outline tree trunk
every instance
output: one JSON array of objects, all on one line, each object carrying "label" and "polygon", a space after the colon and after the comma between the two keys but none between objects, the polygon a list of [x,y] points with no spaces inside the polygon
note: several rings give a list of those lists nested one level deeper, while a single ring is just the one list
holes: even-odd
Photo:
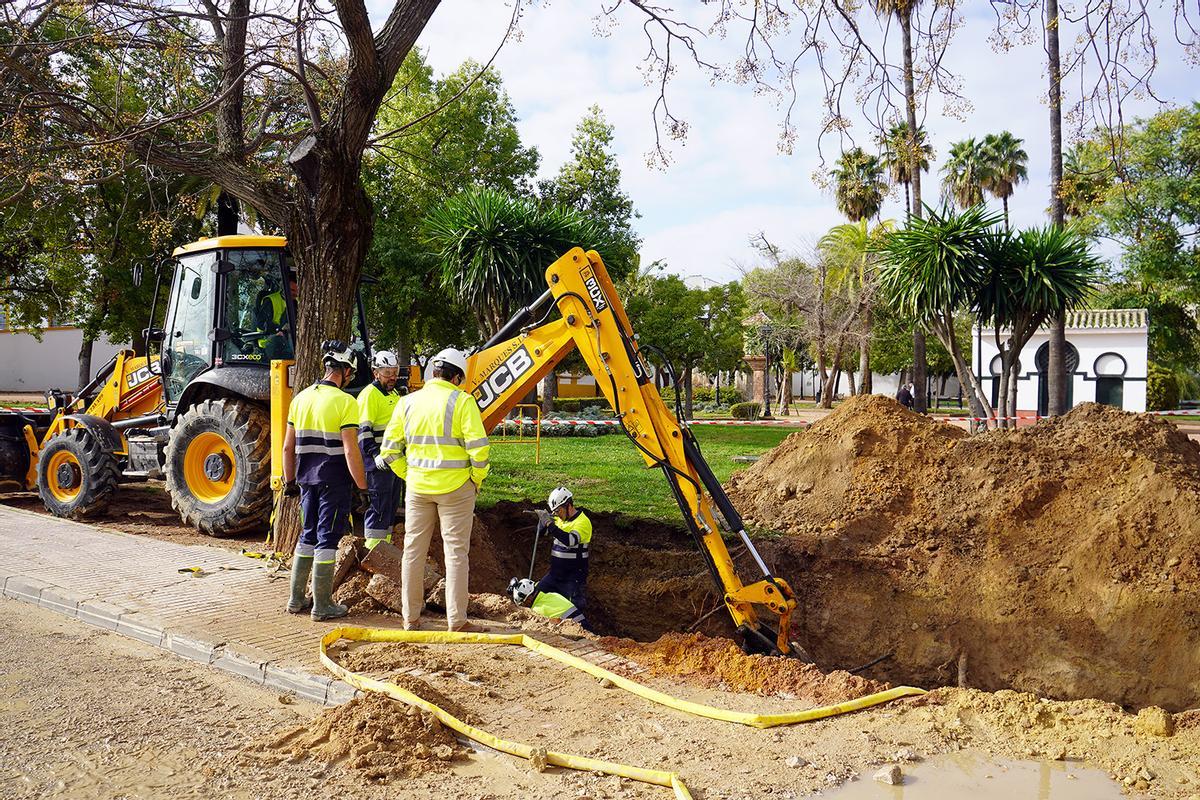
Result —
[{"label": "tree trunk", "polygon": [[855,377],[855,371],[852,369],[847,369],[848,387],[849,395],[852,397],[857,395],[857,385]]},{"label": "tree trunk", "polygon": [[[1010,369],[1010,373],[1008,391],[1009,392],[1007,405],[1010,416],[1016,417],[1018,413],[1017,398],[1018,394],[1019,360],[1019,350],[1014,355]],[[1016,428],[1018,421],[1014,419],[1012,427]]]},{"label": "tree trunk", "polygon": [[984,419],[983,428],[989,427],[986,420],[992,417],[992,408],[973,372],[968,365],[954,336],[953,319],[945,320],[934,322],[933,329],[935,335],[946,348],[951,357],[960,385],[968,388],[968,399],[973,417]]},{"label": "tree trunk", "polygon": [[[912,139],[909,143],[910,165],[910,178],[912,186],[912,216],[922,219],[921,156],[916,144],[918,131],[913,69],[912,36],[912,14],[915,3],[908,6],[908,13],[901,16],[904,81],[906,104],[906,119]],[[913,332],[914,360],[913,368],[914,398],[914,409],[923,414],[928,409],[926,388],[927,366],[925,332],[918,327]]]},{"label": "tree trunk", "polygon": [[[1050,124],[1050,208],[1052,225],[1060,226],[1064,224],[1065,212],[1062,194],[1062,131],[1060,37],[1059,25],[1060,20],[1057,0],[1046,0],[1045,7],[1046,50],[1048,59]],[[1051,317],[1047,371],[1048,415],[1053,416],[1066,412],[1065,339],[1065,322],[1063,314]]]},{"label": "tree trunk", "polygon": [[83,332],[83,337],[78,357],[78,378],[77,391],[81,391],[91,380],[94,337],[85,330]]},{"label": "tree trunk", "polygon": [[926,336],[924,330],[916,329],[913,335],[913,349],[914,353],[912,382],[914,386],[914,410],[923,414],[928,408],[926,388],[927,372],[926,343]]},{"label": "tree trunk", "polygon": [[684,385],[684,409],[685,417],[690,420],[694,418],[693,409],[693,376],[691,367],[686,367],[683,381]]},{"label": "tree trunk", "polygon": [[905,210],[906,224],[912,214],[909,182],[904,182],[905,198]]},{"label": "tree trunk", "polygon": [[783,376],[779,390],[779,394],[780,398],[778,415],[786,417],[790,415],[790,407],[793,401],[792,377],[793,373],[789,369],[784,369]]},{"label": "tree trunk", "polygon": [[550,373],[543,379],[542,388],[542,400],[541,407],[543,417],[549,417],[554,411],[554,401],[557,394],[557,386],[558,380],[557,371],[552,369]]},{"label": "tree trunk", "polygon": [[860,393],[865,395],[871,393],[872,389],[872,377],[869,362],[869,337],[864,337],[860,345],[859,360],[859,373],[861,378]]},{"label": "tree trunk", "polygon": [[997,424],[1001,428],[1010,428],[1010,415],[1008,390],[1011,373],[1009,363],[1011,356],[1009,352],[1001,351],[1001,373],[999,377],[1000,383],[997,395],[999,407]]},{"label": "tree trunk", "polygon": [[714,377],[714,404],[718,406],[720,405],[721,370],[716,370]]}]

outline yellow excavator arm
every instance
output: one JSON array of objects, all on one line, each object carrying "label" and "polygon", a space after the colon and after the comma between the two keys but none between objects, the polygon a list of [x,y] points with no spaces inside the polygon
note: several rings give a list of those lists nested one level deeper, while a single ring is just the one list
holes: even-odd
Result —
[{"label": "yellow excavator arm", "polygon": [[[626,314],[599,255],[575,247],[545,270],[549,289],[531,305],[521,310],[469,360],[465,387],[474,394],[482,412],[486,430],[491,430],[574,348],[578,348],[626,434],[640,452],[649,467],[661,468],[708,567],[747,651],[790,654],[789,623],[797,602],[787,582],[771,574],[746,533],[741,519],[708,466],[690,429],[669,410],[656,388]],[[725,521],[727,529],[740,538],[762,574],[762,578],[743,585],[726,546],[715,509]],[[765,609],[779,618],[774,627],[761,621],[757,610]]]}]

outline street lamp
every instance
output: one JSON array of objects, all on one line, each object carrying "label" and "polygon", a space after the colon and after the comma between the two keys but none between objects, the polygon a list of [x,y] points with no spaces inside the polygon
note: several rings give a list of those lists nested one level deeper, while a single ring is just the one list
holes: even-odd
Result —
[{"label": "street lamp", "polygon": [[767,419],[772,418],[771,407],[770,387],[771,373],[770,338],[773,331],[771,324],[767,323],[760,326],[759,331],[763,347],[763,352],[765,363],[763,381],[763,395],[764,401],[763,405],[762,418]]}]

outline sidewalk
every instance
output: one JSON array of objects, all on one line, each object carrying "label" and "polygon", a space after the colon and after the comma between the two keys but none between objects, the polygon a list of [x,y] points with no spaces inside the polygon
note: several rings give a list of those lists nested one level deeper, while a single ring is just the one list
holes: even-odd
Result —
[{"label": "sidewalk", "polygon": [[[200,545],[180,545],[0,506],[0,585],[5,596],[29,602],[174,652],[178,655],[230,672],[274,690],[292,693],[329,706],[345,702],[355,695],[353,687],[333,679],[319,662],[319,639],[334,623],[314,623],[306,615],[292,616],[283,611],[288,589],[286,571],[270,572],[257,561],[225,549]],[[576,641],[553,635],[537,637],[591,661],[609,663],[615,658],[587,640]],[[340,623],[368,627],[399,627],[399,619],[372,614],[350,616]],[[199,577],[177,571],[186,567],[201,567],[206,574]]]}]

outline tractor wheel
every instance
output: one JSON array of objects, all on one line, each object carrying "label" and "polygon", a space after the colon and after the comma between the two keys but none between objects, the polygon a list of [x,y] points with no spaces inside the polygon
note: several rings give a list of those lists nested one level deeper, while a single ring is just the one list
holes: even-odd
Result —
[{"label": "tractor wheel", "polygon": [[268,415],[259,405],[237,399],[204,400],[181,414],[174,423],[165,452],[165,481],[173,506],[185,522],[206,534],[220,537],[266,527],[272,502],[270,486],[270,429]]},{"label": "tractor wheel", "polygon": [[72,428],[55,435],[39,453],[37,469],[37,488],[45,507],[56,516],[83,519],[104,511],[118,485],[121,469],[115,455],[104,446],[101,439],[85,428]]}]

